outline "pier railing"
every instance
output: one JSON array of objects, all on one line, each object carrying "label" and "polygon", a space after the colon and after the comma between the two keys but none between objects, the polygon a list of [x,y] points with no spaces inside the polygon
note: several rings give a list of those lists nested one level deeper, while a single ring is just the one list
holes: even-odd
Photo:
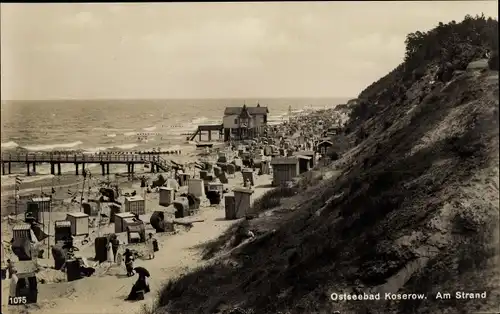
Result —
[{"label": "pier railing", "polygon": [[71,153],[66,154],[56,153],[28,153],[24,154],[20,153],[19,154],[13,153],[5,153],[1,155],[1,162],[56,162],[71,163],[69,162],[78,163],[99,163],[103,162],[108,163],[118,162],[120,163],[131,162],[135,163],[146,162],[158,162],[160,157],[157,155],[151,155],[131,153],[119,154],[89,154],[77,153],[79,154]]}]

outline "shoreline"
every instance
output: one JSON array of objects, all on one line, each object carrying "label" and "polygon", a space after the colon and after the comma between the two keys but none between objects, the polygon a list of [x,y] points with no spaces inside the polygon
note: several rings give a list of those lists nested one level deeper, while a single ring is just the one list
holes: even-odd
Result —
[{"label": "shoreline", "polygon": [[[42,174],[38,175],[48,177],[21,183],[21,189],[16,193],[21,199],[18,203],[17,213],[23,213],[25,209],[23,205],[25,201],[24,196],[39,195],[43,192],[47,194],[52,194],[52,187],[57,191],[53,196],[55,200],[63,200],[69,198],[67,189],[81,188],[84,180],[83,175],[77,175],[73,172],[65,172],[61,175],[52,175]],[[109,180],[118,184],[126,182],[136,182],[138,176],[155,177],[161,174],[165,176],[169,172],[160,172],[152,173],[146,168],[136,170],[131,177],[131,181],[127,181],[129,177],[121,165],[112,165],[110,168],[110,174],[104,176],[100,174],[92,176],[90,180],[86,178],[86,188],[89,186],[97,186],[96,182],[105,181]],[[15,197],[15,183],[10,184],[1,185],[1,216],[4,217],[16,212],[14,197]],[[198,159],[195,148],[185,154],[172,156],[166,160],[187,165]],[[19,174],[19,178],[24,178],[29,177],[25,174]],[[37,176],[29,176],[33,178]]]},{"label": "shoreline", "polygon": [[[146,267],[152,274],[150,282],[152,293],[146,295],[144,301],[131,303],[123,302],[129,287],[133,282],[133,278],[121,277],[124,271],[123,266],[113,264],[106,268],[96,266],[96,275],[76,281],[79,288],[67,295],[68,286],[74,283],[59,282],[50,277],[50,283],[40,285],[39,298],[39,308],[32,311],[40,314],[61,312],[65,309],[85,307],[88,312],[105,312],[138,313],[144,306],[148,307],[156,304],[156,294],[162,290],[165,280],[173,279],[206,264],[197,250],[204,243],[215,240],[229,228],[243,219],[226,220],[223,200],[219,205],[208,205],[208,199],[204,198],[205,202],[201,204],[199,210],[185,221],[193,221],[192,230],[178,229],[178,233],[173,235],[157,234],[160,249],[153,260],[137,259],[137,266]],[[67,201],[74,196],[79,200],[80,194],[69,195],[67,189],[58,187],[75,186],[81,190],[72,189],[76,194],[83,190],[86,195],[86,189],[82,189],[83,177],[67,172],[53,184],[57,191],[54,195],[55,200],[65,202],[55,205],[50,214],[53,220],[60,219],[71,210],[78,211],[78,205]],[[272,177],[269,173],[254,176],[255,182],[251,204],[255,203],[267,192],[275,188],[271,186]],[[164,211],[170,221],[175,219],[174,208],[159,206],[160,193],[152,192],[145,200],[148,214],[158,210]],[[175,156],[172,160],[186,164],[207,159],[214,163],[218,155],[217,151],[211,151],[207,157],[199,150],[195,150],[191,156]],[[140,184],[135,180],[129,181],[126,174],[121,175],[113,171],[109,178],[118,184],[124,193],[134,189],[141,192]],[[25,183],[21,192],[26,194],[54,182],[54,177]],[[237,172],[229,178],[226,185],[232,190],[243,185],[243,176],[241,172]],[[94,245],[81,245],[79,255],[87,258],[95,255]],[[165,176],[165,172],[153,173],[143,173],[139,171],[135,173],[135,177],[143,175],[153,179],[160,174]],[[98,234],[114,231],[114,226],[110,225],[98,229]],[[43,265],[52,263],[52,258],[39,259]],[[2,189],[2,196],[6,193],[12,195],[14,191],[11,185],[10,191]],[[50,270],[43,270],[39,276],[50,276]],[[102,179],[106,180],[107,176],[95,175],[94,180]],[[189,187],[183,186],[176,194],[187,191]],[[100,186],[94,182],[89,184],[95,188]],[[5,236],[10,237],[9,230],[4,230]],[[192,171],[188,166],[187,171]],[[95,289],[96,285],[101,289]],[[198,172],[194,167],[193,171]],[[121,284],[122,288],[117,289]]]}]

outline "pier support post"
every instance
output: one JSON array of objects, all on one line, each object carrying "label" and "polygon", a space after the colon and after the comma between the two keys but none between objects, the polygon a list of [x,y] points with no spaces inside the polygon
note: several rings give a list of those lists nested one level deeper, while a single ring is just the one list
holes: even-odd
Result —
[{"label": "pier support post", "polygon": [[27,167],[27,176],[30,176],[30,163],[26,163]]},{"label": "pier support post", "polygon": [[36,174],[36,162],[33,162],[32,167],[33,172]]},{"label": "pier support post", "polygon": [[8,174],[11,174],[11,162],[9,162],[8,165]]},{"label": "pier support post", "polygon": [[109,175],[110,171],[109,169],[110,167],[109,163],[107,164],[106,165],[106,174]]},{"label": "pier support post", "polygon": [[106,173],[105,172],[105,164],[103,163],[101,163],[101,168],[103,177]]},{"label": "pier support post", "polygon": [[151,163],[150,166],[150,172],[153,173],[155,172],[155,164]]},{"label": "pier support post", "polygon": [[2,161],[2,175],[6,174],[5,173],[5,165]]},{"label": "pier support post", "polygon": [[199,140],[201,143],[202,136],[202,132],[200,129],[199,134]]},{"label": "pier support post", "polygon": [[61,175],[61,163],[58,163],[57,165],[57,169],[58,175]]},{"label": "pier support post", "polygon": [[54,163],[50,163],[51,169],[51,173],[50,171],[51,175],[53,175],[55,174],[55,164]]},{"label": "pier support post", "polygon": [[75,174],[78,175],[79,175],[79,164],[77,163],[75,163]]},{"label": "pier support post", "polygon": [[212,138],[212,132],[210,129],[208,132],[208,141],[211,142]]},{"label": "pier support post", "polygon": [[131,163],[126,164],[128,165],[128,172],[129,174],[134,173],[134,165],[135,164]]},{"label": "pier support post", "polygon": [[85,171],[85,163],[82,163],[82,173],[86,172]]}]

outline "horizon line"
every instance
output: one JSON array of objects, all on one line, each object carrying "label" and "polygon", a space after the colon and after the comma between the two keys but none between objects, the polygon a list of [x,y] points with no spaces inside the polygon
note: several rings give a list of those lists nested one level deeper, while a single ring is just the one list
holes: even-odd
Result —
[{"label": "horizon line", "polygon": [[237,100],[249,100],[270,99],[337,99],[341,98],[350,99],[358,98],[351,96],[325,96],[321,97],[315,96],[284,96],[262,97],[257,97],[253,96],[251,97],[206,97],[200,98],[196,97],[192,98],[186,97],[160,98],[63,98],[41,99],[1,99],[1,102],[8,102],[31,101],[133,101],[144,100],[148,101],[159,100],[228,100],[232,99]]}]

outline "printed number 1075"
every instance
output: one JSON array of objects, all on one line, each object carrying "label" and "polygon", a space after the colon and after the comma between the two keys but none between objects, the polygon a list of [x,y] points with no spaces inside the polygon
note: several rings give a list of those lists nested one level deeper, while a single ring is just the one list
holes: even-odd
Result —
[{"label": "printed number 1075", "polygon": [[9,297],[8,304],[11,305],[20,305],[25,304],[27,303],[27,299],[26,296],[21,296],[19,297]]}]

